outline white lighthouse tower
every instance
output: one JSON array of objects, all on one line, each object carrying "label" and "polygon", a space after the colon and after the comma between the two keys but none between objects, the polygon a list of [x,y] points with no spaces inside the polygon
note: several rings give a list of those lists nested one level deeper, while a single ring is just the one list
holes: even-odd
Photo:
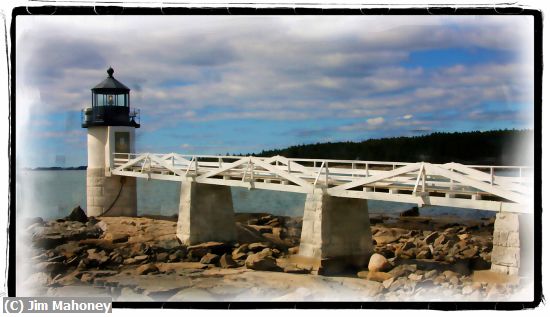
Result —
[{"label": "white lighthouse tower", "polygon": [[88,129],[87,139],[88,151],[87,180],[87,216],[137,216],[136,178],[111,175],[110,171],[116,157],[128,157],[126,153],[135,153],[135,129],[140,127],[139,120],[139,111],[130,111],[130,89],[113,77],[114,70],[110,67],[107,71],[108,77],[92,89],[92,107],[83,110],[83,116],[82,127]]}]

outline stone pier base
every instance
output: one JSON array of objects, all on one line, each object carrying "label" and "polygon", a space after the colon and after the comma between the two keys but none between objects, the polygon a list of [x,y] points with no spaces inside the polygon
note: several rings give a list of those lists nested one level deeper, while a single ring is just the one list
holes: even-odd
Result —
[{"label": "stone pier base", "polygon": [[202,184],[191,181],[182,181],[181,186],[179,213],[177,228],[177,237],[184,245],[192,245],[204,242],[212,241],[223,242],[231,242],[236,240],[236,227],[231,192],[230,187],[217,185]]},{"label": "stone pier base", "polygon": [[320,274],[329,274],[349,268],[361,268],[367,266],[369,258],[373,251],[372,238],[367,204],[367,200],[335,197],[325,195],[320,191],[307,195],[305,206],[299,251],[300,258],[313,260],[315,270]]},{"label": "stone pier base", "polygon": [[518,214],[501,212],[496,214],[496,217],[494,225],[493,246],[491,257],[492,264],[491,269],[493,271],[511,275],[518,275],[520,266],[520,231],[519,218]]},{"label": "stone pier base", "polygon": [[[137,205],[136,178],[131,177],[115,176],[105,177],[105,168],[87,168],[87,216],[137,216]],[[106,212],[112,204],[112,208],[108,212],[104,214]]]}]

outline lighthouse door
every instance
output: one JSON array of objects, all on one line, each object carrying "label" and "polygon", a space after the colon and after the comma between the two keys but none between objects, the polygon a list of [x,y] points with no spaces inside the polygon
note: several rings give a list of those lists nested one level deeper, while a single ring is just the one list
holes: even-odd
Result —
[{"label": "lighthouse door", "polygon": [[114,137],[115,135],[115,153],[130,153],[130,133],[128,132],[115,132]]}]

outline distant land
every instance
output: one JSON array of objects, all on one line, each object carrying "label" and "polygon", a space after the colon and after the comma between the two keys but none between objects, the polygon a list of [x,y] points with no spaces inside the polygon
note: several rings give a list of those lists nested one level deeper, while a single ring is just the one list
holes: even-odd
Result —
[{"label": "distant land", "polygon": [[56,166],[52,167],[44,167],[28,168],[24,168],[27,170],[86,170],[87,168],[87,166],[69,167],[59,167]]},{"label": "distant land", "polygon": [[305,158],[355,160],[384,161],[416,162],[423,161],[434,163],[441,163],[454,162],[473,165],[532,165],[532,152],[524,153],[530,142],[533,149],[533,130],[502,130],[459,132],[453,132],[447,133],[439,132],[426,135],[410,137],[400,137],[373,139],[357,142],[333,142],[298,145],[282,149],[266,150],[256,154],[246,154],[269,157],[279,155],[291,158]]}]

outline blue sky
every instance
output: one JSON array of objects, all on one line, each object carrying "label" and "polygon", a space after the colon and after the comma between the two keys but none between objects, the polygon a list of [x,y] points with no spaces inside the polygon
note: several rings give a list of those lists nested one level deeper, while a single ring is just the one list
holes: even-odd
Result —
[{"label": "blue sky", "polygon": [[409,136],[440,131],[462,131],[513,128],[533,128],[533,22],[530,16],[170,16],[163,17],[101,16],[18,16],[17,20],[16,49],[17,164],[22,167],[53,166],[59,156],[66,158],[65,166],[86,165],[86,130],[80,127],[80,109],[89,105],[91,88],[107,76],[106,69],[111,65],[115,70],[115,77],[132,89],[132,106],[141,109],[142,128],[138,130],[137,151],[195,154],[247,153],[305,143],[333,141],[353,141],[392,136]]}]

